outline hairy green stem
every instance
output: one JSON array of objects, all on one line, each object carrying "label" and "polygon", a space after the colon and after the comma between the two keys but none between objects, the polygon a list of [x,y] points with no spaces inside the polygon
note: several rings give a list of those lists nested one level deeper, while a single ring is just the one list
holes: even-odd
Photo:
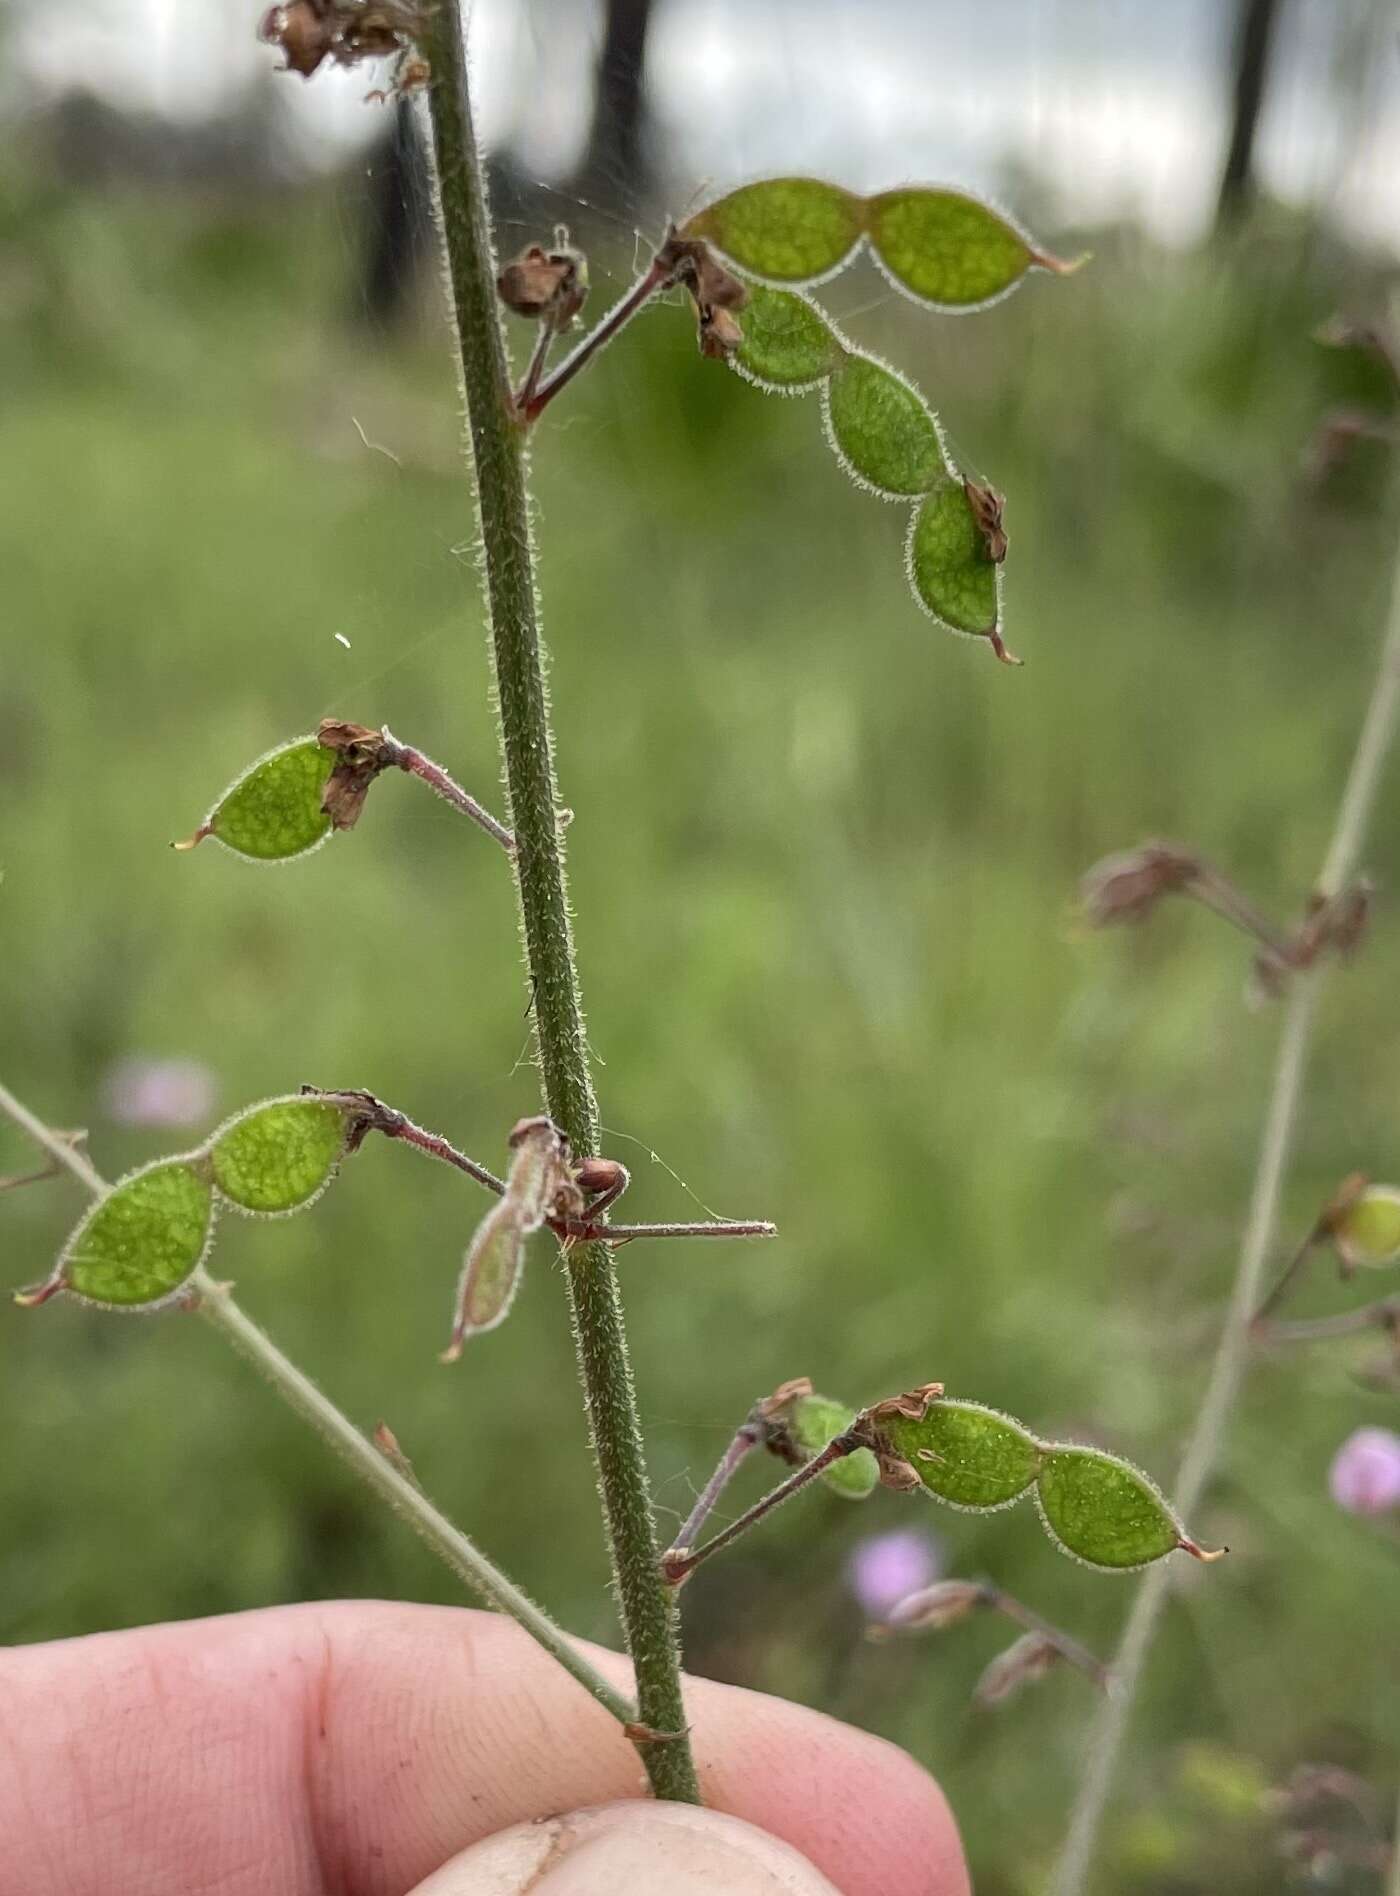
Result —
[{"label": "hairy green stem", "polygon": [[[613,1716],[625,1725],[635,1717],[635,1708],[578,1651],[563,1632],[392,1464],[238,1306],[227,1288],[211,1281],[201,1266],[191,1283],[198,1311],[262,1373],[279,1396],[323,1437],[380,1496],[389,1502],[479,1599],[513,1619]],[[104,1194],[108,1186],[85,1153],[51,1129],[0,1084],[0,1111],[96,1195]]]},{"label": "hairy green stem", "polygon": [[[531,997],[546,1106],[580,1156],[597,1151],[598,1114],[591,1081],[565,885],[551,727],[537,614],[524,432],[514,406],[495,280],[490,221],[469,98],[459,0],[441,0],[429,11],[421,45],[431,69],[428,98],[437,203],[472,452],[500,725]],[[625,1641],[635,1669],[640,1726],[667,1737],[637,1745],[656,1795],[695,1803],[700,1797],[685,1725],[673,1604],[660,1578],[655,1530],[617,1278],[607,1246],[594,1242],[571,1245],[565,1261],[576,1345],[597,1466]]]},{"label": "hairy green stem", "polygon": [[[1234,1285],[1210,1378],[1179,1473],[1174,1499],[1183,1518],[1192,1515],[1218,1464],[1228,1422],[1247,1363],[1251,1333],[1278,1221],[1279,1204],[1293,1142],[1316,1008],[1327,967],[1324,963],[1294,976],[1286,1004],[1253,1189]],[[1066,1841],[1050,1886],[1051,1896],[1077,1896],[1085,1888],[1139,1684],[1169,1585],[1168,1564],[1155,1565],[1140,1583],[1111,1666],[1116,1688],[1100,1707],[1090,1735],[1087,1763],[1076,1797]],[[1335,899],[1355,872],[1400,712],[1400,556],[1397,552],[1389,621],[1369,705],[1315,894],[1323,901]]]}]

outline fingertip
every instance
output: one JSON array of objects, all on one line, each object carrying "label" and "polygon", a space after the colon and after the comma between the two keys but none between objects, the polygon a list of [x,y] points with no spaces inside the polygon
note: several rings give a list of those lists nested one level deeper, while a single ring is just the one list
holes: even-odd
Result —
[{"label": "fingertip", "polygon": [[707,1800],[794,1845],[847,1896],[885,1896],[896,1888],[904,1896],[967,1896],[971,1885],[956,1823],[938,1782],[905,1751],[885,1740],[798,1705],[744,1690],[695,1682],[695,1743]]}]

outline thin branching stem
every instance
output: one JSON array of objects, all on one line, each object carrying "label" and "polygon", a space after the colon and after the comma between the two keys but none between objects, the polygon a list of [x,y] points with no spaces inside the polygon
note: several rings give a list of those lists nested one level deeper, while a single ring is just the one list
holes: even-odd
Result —
[{"label": "thin branching stem", "polygon": [[987,1604],[1022,1628],[1047,1640],[1065,1661],[1083,1673],[1104,1691],[1109,1689],[1112,1679],[1109,1668],[1087,1647],[989,1580],[983,1586]]},{"label": "thin branching stem", "polygon": [[1316,1225],[1298,1245],[1273,1286],[1263,1299],[1253,1317],[1252,1325],[1257,1329],[1265,1325],[1282,1303],[1302,1272],[1307,1262],[1322,1240]]},{"label": "thin branching stem", "polygon": [[479,826],[512,857],[516,848],[512,833],[450,776],[448,772],[415,747],[401,743],[386,728],[383,733],[386,745],[391,747],[390,763],[427,784],[440,797]]},{"label": "thin branching stem", "polygon": [[[1297,974],[1287,998],[1251,1199],[1232,1294],[1208,1384],[1179,1473],[1174,1497],[1181,1516],[1190,1518],[1217,1466],[1228,1422],[1248,1360],[1251,1331],[1276,1230],[1281,1195],[1292,1148],[1315,1015],[1327,969],[1325,962]],[[1116,1689],[1101,1704],[1090,1734],[1086,1767],[1077,1792],[1066,1841],[1051,1883],[1051,1896],[1078,1896],[1084,1891],[1144,1666],[1167,1594],[1170,1570],[1164,1561],[1153,1567],[1140,1583],[1111,1667]],[[1372,693],[1315,894],[1320,902],[1335,900],[1357,868],[1400,710],[1400,554],[1397,550],[1388,623]]]},{"label": "thin branching stem", "polygon": [[1390,1296],[1348,1311],[1321,1317],[1288,1321],[1256,1321],[1255,1340],[1264,1347],[1329,1340],[1361,1333],[1369,1329],[1400,1329],[1400,1296]]},{"label": "thin branching stem", "polygon": [[520,403],[520,412],[526,423],[533,423],[550,403],[632,319],[655,294],[669,287],[674,280],[673,266],[659,254],[643,274],[580,342],[538,389]]},{"label": "thin branching stem", "polygon": [[689,1551],[701,1529],[736,1472],[750,1453],[762,1443],[762,1432],[758,1424],[749,1419],[737,1430],[716,1467],[698,1496],[690,1513],[675,1538],[668,1554],[683,1554]]},{"label": "thin branching stem", "polygon": [[[575,1242],[603,1242],[615,1245],[649,1239],[735,1239],[776,1237],[778,1228],[769,1220],[723,1220],[622,1224],[601,1219],[602,1203],[589,1207],[582,1218],[548,1216],[545,1223],[558,1237]],[[339,1092],[307,1087],[303,1091],[358,1114],[362,1132],[375,1131],[463,1172],[499,1197],[506,1195],[506,1182],[453,1145],[446,1137],[432,1132],[367,1093]]]},{"label": "thin branching stem", "polygon": [[[497,291],[491,224],[468,85],[459,0],[443,0],[425,12],[420,47],[431,72],[427,98],[435,193],[469,434],[500,730],[516,853],[514,858],[541,1077],[548,1112],[580,1155],[597,1151],[599,1117],[591,1077],[566,889],[551,721],[536,603],[536,578],[525,462],[527,429],[514,401]],[[668,1737],[634,1739],[655,1794],[698,1803],[699,1787],[686,1730],[674,1604],[659,1575],[656,1534],[618,1282],[609,1245],[585,1242],[568,1247],[565,1275],[625,1642],[635,1670],[639,1729]]]},{"label": "thin branching stem", "polygon": [[552,322],[545,320],[540,323],[536,339],[521,386],[515,398],[517,408],[523,412],[527,411],[539,385],[556,332]]},{"label": "thin branching stem", "polygon": [[[373,1445],[238,1305],[227,1287],[214,1282],[201,1267],[190,1282],[191,1305],[253,1364],[283,1401],[314,1428],[369,1486],[403,1516],[476,1598],[513,1619],[615,1718],[625,1725],[636,1718],[636,1709],[625,1695],[617,1691],[570,1641],[566,1634],[429,1501],[415,1482]],[[109,1189],[85,1152],[48,1127],[0,1084],[0,1111],[96,1196]]]},{"label": "thin branching stem", "polygon": [[662,1556],[661,1569],[668,1584],[677,1588],[698,1565],[733,1542],[773,1510],[796,1494],[835,1462],[869,1445],[858,1431],[850,1430],[834,1438],[813,1457],[699,1548],[693,1550],[678,1543]]}]

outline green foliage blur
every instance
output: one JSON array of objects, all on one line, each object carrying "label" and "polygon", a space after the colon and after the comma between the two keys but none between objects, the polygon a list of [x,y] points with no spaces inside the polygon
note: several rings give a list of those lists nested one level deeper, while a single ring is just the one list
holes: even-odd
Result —
[{"label": "green foliage blur", "polygon": [[[631,1217],[773,1216],[774,1245],[627,1248],[619,1257],[659,1509],[677,1522],[753,1399],[796,1374],[852,1404],[935,1378],[1048,1434],[1102,1442],[1169,1483],[1208,1365],[1247,1199],[1277,1015],[1245,1008],[1246,944],[1182,903],[1139,932],[1084,938],[1072,926],[1075,880],[1100,855],[1157,834],[1199,846],[1280,917],[1297,913],[1319,860],[1369,684],[1394,555],[1384,450],[1367,443],[1322,477],[1311,448],[1328,413],[1384,394],[1310,337],[1333,312],[1376,313],[1379,276],[1320,232],[1266,210],[1227,247],[1167,256],[1130,231],[1090,233],[1095,265],[968,319],[928,317],[860,269],[822,294],[849,334],[908,372],[940,410],[959,458],[1008,494],[1007,634],[1024,671],[937,630],[913,605],[899,565],[905,512],[852,491],[822,444],[817,401],[769,399],[699,357],[683,310],[652,311],[548,415],[534,449],[542,578],[582,970],[610,1153],[632,1166]],[[15,174],[0,197],[0,257],[25,258],[1,305],[0,915],[4,973],[0,1076],[54,1125],[83,1125],[107,1175],[202,1139],[217,1116],[302,1083],[369,1088],[499,1168],[507,1129],[536,1103],[510,884],[492,844],[406,779],[379,783],[357,832],[284,870],[168,850],[256,754],[332,715],[393,727],[499,806],[488,670],[452,379],[429,271],[422,315],[392,337],[354,320],[355,201],[340,184],[245,199],[64,192]],[[326,1595],[458,1598],[450,1579],[200,1324],[180,1314],[130,1323],[63,1303],[0,1317],[0,1635],[15,1642]],[[1260,1361],[1198,1536],[1235,1550],[1210,1571],[1184,1562],[1136,1725],[1105,1860],[1104,1889],[1273,1891],[1282,1876],[1263,1788],[1320,1759],[1387,1783],[1400,1743],[1392,1676],[1396,1541],[1329,1502],[1327,1463],[1354,1426],[1394,1423],[1394,1399],[1363,1385],[1364,1341]],[[389,1421],[430,1492],[568,1625],[607,1640],[614,1623],[558,1268],[540,1240],[509,1323],[442,1369],[454,1275],[483,1201],[465,1180],[377,1142],[295,1223],[224,1222],[212,1268],[357,1421]],[[965,1828],[982,1896],[1033,1890],[1061,1834],[1093,1688],[1066,1670],[992,1715],[970,1707],[973,1681],[1010,1632],[980,1619],[914,1645],[869,1644],[847,1577],[859,1541],[910,1523],[936,1537],[947,1573],[987,1574],[1106,1655],[1134,1585],[1063,1560],[1025,1510],[975,1518],[882,1492],[860,1506],[815,1490],[697,1577],[683,1597],[691,1667],[793,1696],[898,1739],[943,1776]],[[1400,1175],[1396,922],[1383,905],[1372,941],[1327,996],[1287,1210],[1296,1233],[1348,1169]],[[204,1061],[219,1077],[209,1122],[164,1132],[115,1123],[103,1079],[126,1056]],[[82,1202],[61,1180],[0,1199],[6,1281],[42,1276]],[[1368,859],[1390,881],[1400,829],[1392,787]],[[620,287],[628,256],[593,255],[596,303]],[[0,1172],[28,1169],[25,1141],[0,1124]],[[1361,1298],[1319,1278],[1299,1311]]]}]

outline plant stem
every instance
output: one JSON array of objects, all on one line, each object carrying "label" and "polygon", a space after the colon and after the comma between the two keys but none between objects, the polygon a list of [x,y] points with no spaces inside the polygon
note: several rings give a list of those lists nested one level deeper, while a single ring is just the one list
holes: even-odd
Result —
[{"label": "plant stem", "polygon": [[[1327,969],[1324,963],[1297,974],[1287,999],[1253,1189],[1233,1290],[1209,1381],[1179,1473],[1174,1499],[1182,1517],[1191,1515],[1214,1472],[1249,1353],[1250,1332],[1276,1230],[1280,1198],[1291,1150],[1316,1008]],[[1116,1689],[1100,1706],[1090,1735],[1087,1764],[1075,1800],[1066,1841],[1050,1886],[1051,1896],[1078,1896],[1085,1886],[1135,1698],[1169,1584],[1168,1563],[1155,1565],[1140,1583],[1111,1667]],[[1400,710],[1400,555],[1397,551],[1388,626],[1372,693],[1315,895],[1322,901],[1335,899],[1356,868]]]},{"label": "plant stem", "polygon": [[488,1605],[512,1618],[615,1718],[625,1724],[636,1718],[635,1708],[577,1650],[560,1628],[477,1549],[471,1540],[438,1511],[417,1486],[347,1419],[221,1288],[201,1273],[197,1273],[198,1311],[262,1373],[283,1400],[315,1428],[325,1441],[345,1458],[366,1483],[399,1512],[472,1592]]},{"label": "plant stem", "polygon": [[398,768],[424,782],[453,807],[468,817],[499,843],[508,855],[513,855],[515,844],[512,834],[441,767],[413,746],[403,745],[386,730],[383,734],[386,744],[393,747],[392,763]]},{"label": "plant stem", "polygon": [[613,340],[654,294],[670,286],[674,279],[673,267],[662,254],[653,259],[648,269],[580,342],[539,388],[528,393],[522,388],[519,411],[526,422],[533,423],[549,404],[599,352],[608,343]]},{"label": "plant stem", "polygon": [[1276,1320],[1256,1321],[1255,1340],[1262,1346],[1323,1341],[1360,1333],[1372,1328],[1395,1329],[1400,1326],[1400,1296],[1391,1296],[1348,1311],[1330,1316],[1282,1322]]},{"label": "plant stem", "polygon": [[1108,1667],[1085,1646],[992,1582],[986,1582],[986,1603],[1024,1629],[1048,1640],[1066,1661],[1090,1678],[1101,1690],[1108,1691],[1112,1683],[1112,1676]]},{"label": "plant stem", "polygon": [[[360,1476],[398,1511],[477,1597],[512,1618],[616,1719],[625,1725],[635,1717],[635,1708],[575,1648],[560,1628],[504,1575],[349,1420],[237,1305],[227,1288],[211,1281],[201,1266],[191,1281],[198,1311],[263,1374],[279,1396],[345,1458]],[[97,1196],[108,1187],[85,1153],[55,1134],[0,1084],[0,1110]]]},{"label": "plant stem", "polygon": [[810,1460],[697,1549],[691,1550],[679,1545],[668,1550],[662,1558],[662,1570],[669,1585],[677,1588],[699,1564],[731,1543],[775,1508],[801,1490],[835,1462],[867,1445],[866,1440],[851,1430],[832,1440]]},{"label": "plant stem", "polygon": [[[496,1195],[504,1196],[507,1182],[464,1153],[443,1136],[431,1132],[368,1093],[302,1087],[302,1092],[338,1105],[357,1116],[362,1135],[372,1130],[459,1170]],[[618,1245],[642,1239],[736,1239],[777,1236],[776,1226],[767,1220],[712,1220],[689,1223],[614,1224],[599,1217],[606,1205],[601,1201],[588,1207],[581,1219],[550,1215],[544,1221],[557,1237],[580,1241],[595,1241]]]},{"label": "plant stem", "polygon": [[736,1432],[720,1461],[697,1498],[691,1511],[668,1552],[682,1554],[688,1553],[696,1537],[738,1468],[752,1451],[759,1446],[762,1438],[758,1427],[753,1421],[746,1421]]},{"label": "plant stem", "polygon": [[[598,1119],[588,1060],[565,886],[551,729],[538,624],[523,425],[515,413],[497,296],[490,222],[469,98],[459,0],[441,0],[427,12],[421,45],[431,70],[428,98],[436,195],[470,436],[515,860],[541,1074],[547,1109],[580,1155],[597,1151]],[[657,1733],[683,1734],[685,1724],[673,1603],[658,1574],[655,1530],[618,1285],[607,1245],[588,1242],[570,1247],[566,1262],[574,1331],[626,1644],[635,1669],[639,1724]],[[698,1803],[698,1785],[688,1739],[681,1736],[662,1741],[638,1740],[638,1750],[656,1795]]]}]

